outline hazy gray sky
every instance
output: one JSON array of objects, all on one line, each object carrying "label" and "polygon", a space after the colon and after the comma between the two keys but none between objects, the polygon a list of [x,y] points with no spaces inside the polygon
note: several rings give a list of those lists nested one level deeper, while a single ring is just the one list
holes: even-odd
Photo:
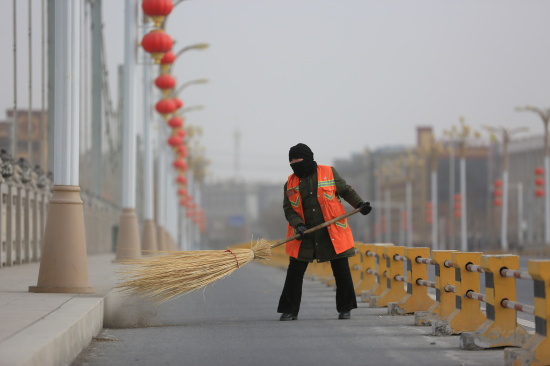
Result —
[{"label": "hazy gray sky", "polygon": [[[186,45],[206,41],[212,45],[208,51],[187,53],[178,60],[174,70],[179,82],[205,77],[211,80],[210,85],[190,87],[182,94],[186,105],[205,104],[207,110],[190,114],[187,122],[204,127],[203,143],[212,162],[210,169],[215,180],[233,176],[234,130],[241,129],[241,171],[245,179],[284,182],[291,171],[287,159],[289,147],[299,142],[309,144],[320,164],[331,164],[334,158],[386,145],[415,143],[415,126],[433,125],[439,137],[443,129],[458,121],[459,114],[477,129],[483,124],[501,124],[505,126],[530,126],[530,134],[542,133],[542,123],[533,115],[514,112],[513,106],[529,104],[550,108],[550,50],[548,46],[550,1],[515,1],[425,1],[295,0],[291,1],[189,0],[177,6],[169,17],[167,32],[176,40],[175,51]],[[112,92],[116,96],[116,66],[123,61],[123,0],[104,0],[104,16],[108,66],[113,79],[111,84]],[[4,111],[12,105],[11,0],[1,0],[5,20],[0,25],[4,55],[1,61],[0,75],[4,83],[0,95],[0,106]],[[27,105],[27,26],[26,1],[18,1],[19,63],[19,96],[22,107]],[[40,1],[35,0],[35,27],[39,27]],[[37,83],[40,76],[40,62],[36,58],[33,77]],[[40,38],[37,32],[34,52],[38,57]],[[37,105],[40,96],[38,87],[32,104]]]}]

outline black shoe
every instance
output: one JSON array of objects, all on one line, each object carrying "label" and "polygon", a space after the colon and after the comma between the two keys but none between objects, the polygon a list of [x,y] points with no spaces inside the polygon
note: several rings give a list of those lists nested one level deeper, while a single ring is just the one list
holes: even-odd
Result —
[{"label": "black shoe", "polygon": [[285,321],[298,320],[297,315],[295,315],[288,313],[283,313],[280,318],[280,321]]},{"label": "black shoe", "polygon": [[340,312],[338,319],[350,319],[351,315],[350,312],[342,312],[341,314]]}]

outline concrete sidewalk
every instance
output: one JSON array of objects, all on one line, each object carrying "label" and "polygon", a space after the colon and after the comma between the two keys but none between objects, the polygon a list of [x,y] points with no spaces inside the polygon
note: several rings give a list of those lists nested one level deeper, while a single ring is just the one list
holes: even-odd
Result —
[{"label": "concrete sidewalk", "polygon": [[115,254],[88,256],[89,285],[97,288],[95,294],[40,294],[28,292],[28,285],[36,285],[40,263],[33,263],[0,269],[0,365],[58,365],[69,364],[91,341],[103,327],[105,300],[116,281],[114,270],[118,265],[112,262]]}]

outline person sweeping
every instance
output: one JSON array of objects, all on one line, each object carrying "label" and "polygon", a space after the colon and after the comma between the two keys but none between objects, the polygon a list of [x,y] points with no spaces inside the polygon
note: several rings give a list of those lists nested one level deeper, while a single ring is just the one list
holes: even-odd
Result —
[{"label": "person sweeping", "polygon": [[301,302],[303,278],[308,265],[311,261],[324,262],[330,261],[336,284],[336,308],[339,314],[338,319],[350,319],[351,310],[357,308],[357,302],[348,261],[348,258],[355,255],[353,234],[346,218],[310,233],[306,231],[346,213],[340,199],[341,197],[365,216],[372,210],[369,202],[365,202],[345,180],[341,178],[333,167],[320,165],[315,162],[313,153],[307,145],[300,143],[290,148],[289,155],[290,166],[293,171],[284,186],[284,213],[288,224],[286,237],[289,238],[299,233],[299,237],[286,243],[286,252],[290,258],[286,278],[277,311],[281,314],[280,321],[297,320]]},{"label": "person sweeping", "polygon": [[[224,250],[166,251],[148,254],[159,254],[146,258],[120,261],[124,266],[116,271],[119,279],[115,288],[125,295],[136,295],[157,305],[201,289],[228,276],[242,266],[254,260],[266,263],[271,259],[271,249],[287,243],[286,251],[291,257],[284,289],[279,306],[279,312],[283,313],[281,320],[296,320],[299,309],[303,276],[309,262],[316,259],[320,262],[331,261],[337,287],[337,308],[341,319],[349,319],[351,310],[357,307],[347,258],[354,255],[354,241],[346,218],[360,212],[365,215],[371,211],[370,203],[364,203],[354,190],[341,179],[333,168],[328,166],[318,166],[313,159],[313,153],[305,144],[299,144],[291,149],[290,156],[291,166],[295,174],[290,176],[285,187],[285,212],[289,225],[286,239],[271,243],[261,238],[249,248],[228,248]],[[340,196],[357,208],[346,213],[340,201]]]}]

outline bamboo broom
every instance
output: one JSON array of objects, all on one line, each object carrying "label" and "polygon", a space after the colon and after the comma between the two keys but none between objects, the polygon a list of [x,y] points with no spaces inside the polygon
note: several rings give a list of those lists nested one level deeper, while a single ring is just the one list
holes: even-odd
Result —
[{"label": "bamboo broom", "polygon": [[[137,295],[152,301],[157,305],[164,302],[205,287],[229,275],[238,268],[255,259],[265,262],[271,259],[271,249],[298,238],[301,234],[297,234],[270,245],[265,239],[261,239],[249,249],[182,251],[168,252],[164,255],[141,259],[120,261],[128,266],[117,271],[121,279],[115,288],[127,295]],[[357,213],[362,209],[360,207],[305,231],[305,233],[313,232]]]}]

